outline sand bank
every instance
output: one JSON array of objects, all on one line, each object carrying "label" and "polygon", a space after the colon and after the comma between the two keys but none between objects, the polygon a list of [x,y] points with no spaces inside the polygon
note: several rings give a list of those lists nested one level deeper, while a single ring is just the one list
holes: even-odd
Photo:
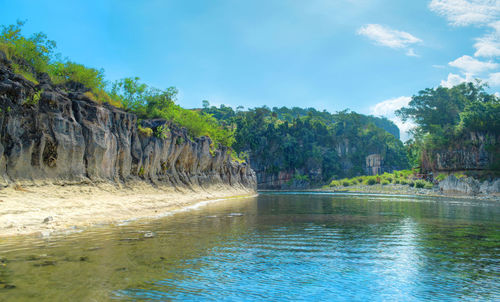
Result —
[{"label": "sand bank", "polygon": [[91,185],[85,184],[60,186],[56,185],[47,185],[24,187],[11,187],[0,190],[0,237],[31,234],[46,236],[54,232],[85,229],[94,225],[117,223],[131,219],[156,218],[190,207],[201,202],[240,196],[256,195],[255,191],[241,187],[236,188],[226,185],[215,185],[208,188],[189,188],[157,187],[144,182],[139,182],[121,186],[117,186],[113,184],[101,184]]}]

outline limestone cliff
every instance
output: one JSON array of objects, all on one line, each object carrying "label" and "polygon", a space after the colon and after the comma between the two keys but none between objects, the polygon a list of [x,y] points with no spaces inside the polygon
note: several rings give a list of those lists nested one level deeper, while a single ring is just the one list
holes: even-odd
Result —
[{"label": "limestone cliff", "polygon": [[500,159],[499,155],[500,137],[498,133],[470,132],[467,136],[451,145],[446,149],[428,150],[424,150],[422,157],[422,171],[427,172],[433,171],[436,172],[451,172],[455,171],[472,172],[479,172],[498,171]]},{"label": "limestone cliff", "polygon": [[30,184],[37,183],[51,183],[64,184],[105,181],[119,183],[125,183],[131,180],[142,180],[156,184],[190,187],[196,186],[207,187],[213,185],[223,184],[251,189],[256,189],[256,177],[252,169],[245,163],[238,163],[231,160],[230,150],[224,148],[210,152],[211,139],[207,137],[189,139],[187,131],[163,120],[150,120],[142,121],[144,127],[155,129],[165,124],[166,129],[164,139],[138,131],[137,116],[106,104],[99,104],[85,96],[86,88],[75,83],[63,86],[52,85],[48,76],[38,76],[40,84],[36,85],[19,75],[13,73],[5,62],[0,63],[0,185],[5,186],[14,183]]}]

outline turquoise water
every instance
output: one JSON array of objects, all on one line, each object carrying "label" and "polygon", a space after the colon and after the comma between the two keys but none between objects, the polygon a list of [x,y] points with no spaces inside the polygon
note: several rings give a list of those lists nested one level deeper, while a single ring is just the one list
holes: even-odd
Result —
[{"label": "turquoise water", "polygon": [[290,300],[313,301],[453,301],[500,300],[500,205],[492,202],[438,198],[372,195],[265,193],[257,197],[225,201],[150,222],[137,222],[122,226],[94,228],[82,233],[44,239],[32,238],[1,240],[0,248],[0,301],[41,301],[68,300],[81,301],[126,300],[164,300],[198,301],[202,300],[249,301]]}]

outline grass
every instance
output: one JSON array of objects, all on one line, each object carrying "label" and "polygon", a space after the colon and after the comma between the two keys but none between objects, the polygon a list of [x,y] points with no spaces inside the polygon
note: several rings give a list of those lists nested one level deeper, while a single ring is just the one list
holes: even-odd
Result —
[{"label": "grass", "polygon": [[384,173],[380,175],[366,176],[359,176],[351,178],[347,178],[336,180],[332,180],[328,186],[329,187],[347,187],[360,184],[361,185],[365,185],[372,186],[378,184],[385,186],[385,185],[396,184],[407,185],[411,187],[431,189],[434,185],[426,180],[416,179],[417,172],[414,170],[402,170],[400,171],[395,171],[392,173]]},{"label": "grass", "polygon": [[36,78],[32,73],[25,70],[22,67],[15,63],[12,63],[12,68],[14,72],[14,73],[22,75],[24,78],[33,83],[36,85],[40,84],[39,83]]}]

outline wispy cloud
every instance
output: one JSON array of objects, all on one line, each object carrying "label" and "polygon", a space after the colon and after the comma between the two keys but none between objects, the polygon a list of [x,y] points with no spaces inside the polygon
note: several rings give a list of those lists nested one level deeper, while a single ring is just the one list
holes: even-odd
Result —
[{"label": "wispy cloud", "polygon": [[485,62],[481,61],[469,56],[465,55],[453,61],[448,63],[450,66],[455,67],[461,69],[464,73],[469,74],[476,75],[489,70],[498,68],[499,64],[492,62]]},{"label": "wispy cloud", "polygon": [[485,25],[497,20],[500,14],[500,1],[496,0],[432,0],[429,5],[429,8],[433,11],[445,17],[449,21],[451,25],[457,26],[478,25]]},{"label": "wispy cloud", "polygon": [[489,26],[494,30],[480,38],[475,39],[477,41],[474,45],[476,51],[474,55],[477,57],[495,57],[500,56],[500,20],[489,24]]},{"label": "wispy cloud", "polygon": [[[473,26],[486,28],[486,33],[482,36],[475,39],[474,47],[475,49],[474,57],[478,57],[494,59],[500,55],[500,0],[432,0],[429,4],[429,9],[446,18],[450,25],[455,26]],[[457,74],[450,73],[447,79],[442,81],[441,85],[447,87],[458,84],[465,81],[470,81],[474,77],[480,76],[494,86],[500,85],[497,76],[498,72],[489,73],[489,75],[484,73],[491,72],[498,68],[500,65],[493,61],[481,61],[470,56],[465,55],[447,64],[453,67],[459,68],[463,74],[462,76]]]},{"label": "wispy cloud", "polygon": [[494,72],[496,73],[491,73],[486,81],[487,81],[490,86],[500,86],[500,72]]},{"label": "wispy cloud", "polygon": [[412,44],[421,43],[423,41],[409,33],[403,31],[395,30],[383,25],[377,24],[368,24],[362,27],[356,32],[360,35],[366,36],[377,44],[395,49],[407,49],[406,55],[411,56],[417,56],[413,49],[409,48]]},{"label": "wispy cloud", "polygon": [[407,96],[402,96],[395,98],[385,100],[376,104],[370,108],[370,114],[377,116],[382,116],[387,118],[395,123],[399,127],[400,131],[401,140],[406,141],[409,137],[409,131],[416,125],[409,121],[403,123],[402,120],[395,115],[395,111],[407,105],[411,101],[411,97]]},{"label": "wispy cloud", "polygon": [[464,82],[469,82],[473,81],[473,78],[471,74],[465,74],[465,77],[463,77],[457,74],[451,73],[449,73],[447,79],[441,81],[440,86],[450,88],[454,86],[458,85]]}]

